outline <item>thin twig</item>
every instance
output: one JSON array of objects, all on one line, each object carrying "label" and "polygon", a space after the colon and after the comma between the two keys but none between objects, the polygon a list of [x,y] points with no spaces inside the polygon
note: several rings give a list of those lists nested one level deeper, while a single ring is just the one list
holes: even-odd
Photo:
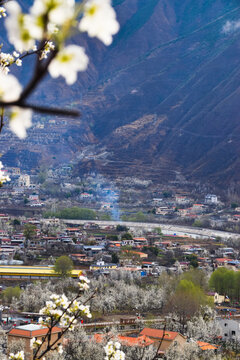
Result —
[{"label": "thin twig", "polygon": [[0,121],[0,134],[2,130],[2,129],[4,125],[4,121],[3,123],[4,119],[4,107],[1,108]]}]

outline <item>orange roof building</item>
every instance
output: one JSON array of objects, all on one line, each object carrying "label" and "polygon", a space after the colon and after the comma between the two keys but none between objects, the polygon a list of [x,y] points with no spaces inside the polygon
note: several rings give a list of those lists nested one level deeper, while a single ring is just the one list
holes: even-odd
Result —
[{"label": "orange roof building", "polygon": [[122,345],[127,346],[134,346],[143,347],[147,347],[154,344],[155,342],[148,337],[144,335],[141,335],[137,337],[123,336],[119,335],[118,338],[118,340]]},{"label": "orange roof building", "polygon": [[215,345],[210,344],[205,342],[197,341],[198,346],[204,351],[209,350],[217,350],[218,347]]},{"label": "orange roof building", "polygon": [[[133,337],[127,336],[118,335],[117,338],[118,341],[124,346],[128,346],[147,347],[156,343],[152,340],[148,337],[144,335],[141,335],[137,337]],[[106,339],[106,335],[102,334],[94,334],[94,339],[97,343],[101,343]]]},{"label": "orange roof building", "polygon": [[[33,350],[30,345],[31,338],[37,338],[35,339],[43,341],[45,336],[49,331],[48,327],[35,324],[29,324],[27,325],[19,326],[10,330],[8,334],[8,351],[11,347],[11,343],[20,341],[21,339],[24,343],[23,348],[25,355],[25,360],[33,360]],[[56,345],[62,342],[61,333],[62,333],[62,329],[58,327],[53,327],[51,334],[51,344],[56,341]],[[43,352],[47,347],[47,340],[43,342],[41,349]]]},{"label": "orange roof building", "polygon": [[145,328],[141,331],[140,335],[144,335],[148,337],[158,343],[162,341],[159,351],[159,353],[163,353],[175,342],[179,343],[180,345],[185,343],[186,342],[186,338],[184,336],[177,332],[171,331],[166,331],[159,329]]}]

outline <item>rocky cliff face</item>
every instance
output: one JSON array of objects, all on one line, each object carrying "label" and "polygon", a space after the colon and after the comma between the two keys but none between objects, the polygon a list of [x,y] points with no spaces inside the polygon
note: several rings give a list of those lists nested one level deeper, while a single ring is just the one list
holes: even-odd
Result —
[{"label": "rocky cliff face", "polygon": [[[91,143],[98,144],[96,151],[100,153],[104,147],[109,154],[108,158],[91,163],[101,171],[117,176],[122,174],[145,175],[158,179],[174,178],[176,171],[181,172],[188,177],[216,182],[239,181],[239,138],[240,78],[240,31],[238,26],[240,19],[240,4],[238,0],[171,0],[113,0],[121,26],[121,30],[110,47],[106,48],[96,40],[87,41],[83,39],[91,61],[88,71],[80,75],[77,83],[69,89],[62,81],[54,82],[48,77],[33,96],[38,102],[47,101],[54,104],[61,98],[61,104],[77,106],[83,112],[82,120]],[[85,162],[81,161],[81,170]],[[78,142],[77,135],[73,140]],[[89,168],[89,160],[85,165]]]}]

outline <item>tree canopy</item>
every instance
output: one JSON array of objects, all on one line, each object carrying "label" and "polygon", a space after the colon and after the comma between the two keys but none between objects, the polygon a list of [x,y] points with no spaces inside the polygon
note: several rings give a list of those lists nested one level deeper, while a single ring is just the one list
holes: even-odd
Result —
[{"label": "tree canopy", "polygon": [[37,229],[35,225],[29,223],[24,225],[24,229],[23,233],[26,239],[26,240],[30,240],[34,238],[36,234],[36,231]]},{"label": "tree canopy", "polygon": [[44,215],[45,218],[52,217],[60,218],[64,219],[68,219],[87,220],[95,220],[96,218],[96,212],[90,209],[85,208],[73,207],[71,208],[66,208],[56,212],[47,211]]},{"label": "tree canopy", "polygon": [[54,271],[58,274],[63,277],[69,276],[70,275],[73,268],[73,263],[71,259],[67,256],[64,255],[58,258],[57,259],[54,265]]},{"label": "tree canopy", "polygon": [[240,298],[240,272],[235,272],[224,267],[219,268],[213,272],[210,278],[209,283],[210,288],[222,295],[227,295],[232,299],[239,300]]}]

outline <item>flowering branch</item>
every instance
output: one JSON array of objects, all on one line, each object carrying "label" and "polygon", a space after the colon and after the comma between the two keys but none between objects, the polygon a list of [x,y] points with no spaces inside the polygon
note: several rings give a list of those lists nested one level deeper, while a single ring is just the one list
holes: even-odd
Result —
[{"label": "flowering branch", "polygon": [[[116,14],[111,5],[111,0],[85,0],[75,6],[75,0],[61,0],[55,1],[35,0],[29,12],[25,15],[16,1],[10,1],[0,0],[0,17],[6,17],[5,25],[8,33],[9,42],[16,48],[12,54],[3,53],[0,46],[0,106],[10,108],[10,129],[21,138],[26,138],[26,131],[31,125],[31,110],[41,113],[76,117],[80,115],[80,111],[28,104],[27,100],[48,72],[54,79],[62,75],[68,85],[72,85],[77,79],[78,71],[85,71],[88,65],[88,58],[83,47],[75,45],[65,45],[66,40],[71,36],[72,30],[77,29],[81,32],[87,32],[90,37],[96,37],[106,45],[111,45],[113,35],[119,31],[119,25],[116,19]],[[28,85],[23,90],[17,79],[12,75],[8,75],[9,67],[14,64],[21,66],[24,58],[33,54],[38,55],[33,75]]]},{"label": "flowering branch", "polygon": [[[40,314],[48,316],[45,320],[43,319],[39,319],[39,322],[48,327],[48,331],[41,342],[37,342],[33,340],[32,344],[37,350],[34,355],[33,359],[39,359],[43,357],[46,353],[53,349],[55,345],[59,342],[59,338],[51,343],[52,330],[55,326],[59,324],[65,326],[65,329],[61,333],[60,339],[69,330],[73,330],[75,324],[77,320],[80,316],[86,316],[91,318],[92,316],[89,310],[89,306],[86,306],[86,303],[90,301],[95,295],[96,291],[93,292],[83,304],[81,304],[77,301],[81,296],[82,291],[88,290],[89,286],[89,280],[84,276],[80,273],[79,280],[79,292],[70,302],[65,295],[60,296],[53,294],[51,297],[51,301],[46,302],[46,307],[40,310]],[[39,355],[43,342],[44,344],[47,338],[47,346],[45,350]]]}]

